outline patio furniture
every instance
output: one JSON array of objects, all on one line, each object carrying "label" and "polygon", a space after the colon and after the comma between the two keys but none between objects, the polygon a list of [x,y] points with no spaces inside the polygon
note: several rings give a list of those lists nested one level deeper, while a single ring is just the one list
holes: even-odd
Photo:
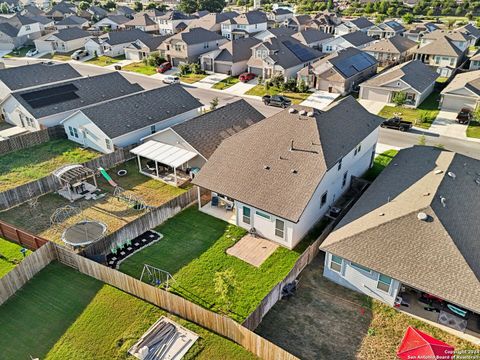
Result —
[{"label": "patio furniture", "polygon": [[225,207],[225,210],[228,211],[233,211],[233,204],[227,203]]},{"label": "patio furniture", "polygon": [[462,332],[465,332],[467,325],[467,320],[461,318],[457,316],[441,310],[438,319],[438,323],[449,327]]},{"label": "patio furniture", "polygon": [[156,169],[155,162],[153,161],[148,161],[146,164],[146,168],[150,171],[156,171]]},{"label": "patio furniture", "polygon": [[219,202],[219,198],[217,196],[213,196],[211,200],[211,206],[217,206],[218,208]]}]

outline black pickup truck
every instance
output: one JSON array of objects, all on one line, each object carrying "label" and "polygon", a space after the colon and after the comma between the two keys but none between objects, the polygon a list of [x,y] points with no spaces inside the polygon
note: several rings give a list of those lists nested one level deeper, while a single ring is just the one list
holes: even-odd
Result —
[{"label": "black pickup truck", "polygon": [[407,121],[403,121],[401,117],[394,117],[384,121],[381,125],[382,128],[386,128],[395,129],[403,132],[407,131],[412,128],[412,123]]},{"label": "black pickup truck", "polygon": [[263,101],[265,105],[267,105],[285,108],[289,107],[291,104],[291,100],[286,97],[280,95],[276,95],[270,96],[271,95],[266,95],[262,97],[262,101]]}]

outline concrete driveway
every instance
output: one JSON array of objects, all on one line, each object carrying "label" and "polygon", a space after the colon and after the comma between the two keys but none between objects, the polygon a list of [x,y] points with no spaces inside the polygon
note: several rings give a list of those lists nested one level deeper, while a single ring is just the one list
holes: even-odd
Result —
[{"label": "concrete driveway", "polygon": [[[435,120],[432,124],[429,131],[437,134],[462,139],[467,139],[466,134],[467,125],[457,124],[456,119],[457,113],[449,111],[441,110]],[[474,139],[468,138],[470,140]]]},{"label": "concrete driveway", "polygon": [[366,109],[371,113],[377,115],[383,108],[386,104],[382,102],[372,101],[371,100],[359,99],[358,102]]},{"label": "concrete driveway", "polygon": [[213,85],[228,77],[228,75],[215,73],[207,76],[201,80],[192,84],[194,86],[200,88],[208,89],[212,88]]},{"label": "concrete driveway", "polygon": [[305,100],[299,105],[301,105],[315,108],[321,110],[322,110],[331,104],[334,100],[340,96],[340,94],[331,93],[324,91],[317,90]]},{"label": "concrete driveway", "polygon": [[258,85],[258,80],[259,79],[255,78],[254,79],[247,83],[239,82],[236,84],[224,90],[222,91],[233,95],[241,96],[243,95],[248,91],[257,85]]}]

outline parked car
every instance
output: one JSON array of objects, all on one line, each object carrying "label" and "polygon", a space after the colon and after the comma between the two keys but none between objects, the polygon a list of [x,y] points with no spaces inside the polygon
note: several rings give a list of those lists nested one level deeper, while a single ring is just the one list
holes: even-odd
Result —
[{"label": "parked car", "polygon": [[462,108],[458,114],[456,118],[456,121],[460,124],[468,124],[472,118],[473,116],[473,111],[468,108]]},{"label": "parked car", "polygon": [[271,95],[266,95],[262,97],[262,101],[263,101],[265,105],[267,105],[285,108],[289,107],[291,104],[291,100],[288,98],[280,95],[276,95],[270,96]]},{"label": "parked car", "polygon": [[242,74],[239,77],[239,81],[243,82],[245,83],[250,81],[255,78],[255,74],[247,72]]},{"label": "parked car", "polygon": [[180,78],[178,76],[174,76],[168,75],[161,81],[166,84],[173,84],[180,83]]},{"label": "parked car", "polygon": [[80,59],[89,55],[89,52],[86,50],[81,49],[76,51],[71,55],[71,59],[76,60],[80,60]]},{"label": "parked car", "polygon": [[27,57],[32,57],[38,54],[39,53],[37,49],[35,47],[34,49],[30,49],[26,54]]},{"label": "parked car", "polygon": [[163,63],[157,67],[157,73],[163,73],[173,68],[170,62],[165,62]]},{"label": "parked car", "polygon": [[405,121],[400,117],[395,116],[395,117],[389,119],[384,121],[381,125],[382,128],[386,128],[395,129],[403,132],[406,131],[410,130],[412,127],[412,123],[407,121]]}]

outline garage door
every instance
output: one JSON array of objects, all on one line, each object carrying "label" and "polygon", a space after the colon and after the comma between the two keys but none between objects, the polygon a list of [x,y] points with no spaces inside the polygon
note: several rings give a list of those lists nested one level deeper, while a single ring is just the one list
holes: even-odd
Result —
[{"label": "garage door", "polygon": [[373,89],[364,87],[362,91],[362,99],[373,101],[388,103],[390,100],[390,92],[388,91],[377,89]]},{"label": "garage door", "polygon": [[262,75],[263,71],[262,73],[262,68],[250,67],[249,68],[249,72],[250,72],[258,76],[258,75]]},{"label": "garage door", "polygon": [[442,104],[442,110],[447,111],[457,112],[461,109],[466,107],[471,109],[475,109],[476,105],[476,100],[471,98],[463,97],[457,97],[445,95],[443,99]]},{"label": "garage door", "polygon": [[216,73],[229,74],[229,73],[231,70],[231,65],[227,64],[225,64],[215,63],[215,71]]}]

